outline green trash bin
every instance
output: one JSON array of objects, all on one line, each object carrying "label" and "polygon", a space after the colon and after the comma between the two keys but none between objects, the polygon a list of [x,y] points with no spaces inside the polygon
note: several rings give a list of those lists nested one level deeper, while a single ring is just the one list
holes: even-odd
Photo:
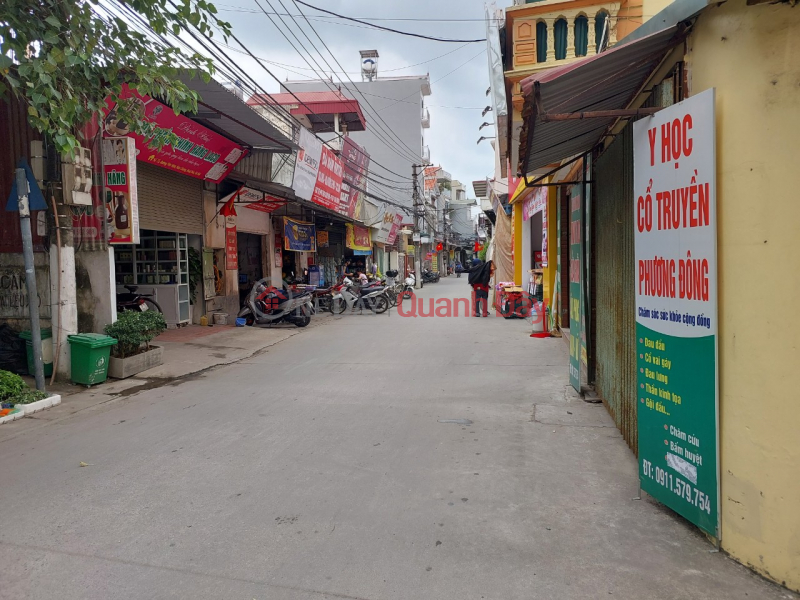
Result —
[{"label": "green trash bin", "polygon": [[[42,354],[44,366],[44,375],[48,376],[52,375],[53,369],[53,359],[54,355],[53,350],[52,328],[41,328],[42,350]],[[20,338],[26,341],[28,371],[30,375],[35,376],[35,371],[33,350],[32,335],[31,331],[27,330],[21,332],[19,335]]]},{"label": "green trash bin", "polygon": [[111,346],[117,343],[116,339],[103,334],[88,333],[67,336],[71,349],[71,380],[75,383],[89,386],[104,382],[107,378],[109,359]]}]

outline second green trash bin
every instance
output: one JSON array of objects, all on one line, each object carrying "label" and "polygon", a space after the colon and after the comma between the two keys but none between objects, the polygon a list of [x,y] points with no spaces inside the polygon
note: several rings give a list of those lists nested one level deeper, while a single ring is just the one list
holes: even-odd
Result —
[{"label": "second green trash bin", "polygon": [[104,382],[107,376],[111,346],[117,343],[116,339],[103,334],[88,333],[67,336],[71,349],[71,380],[75,383],[89,386]]},{"label": "second green trash bin", "polygon": [[[52,328],[41,328],[43,367],[45,377],[52,375],[53,369],[53,349]],[[34,354],[33,350],[32,335],[30,329],[20,332],[19,337],[26,341],[26,345],[28,369],[29,375],[35,375]]]}]

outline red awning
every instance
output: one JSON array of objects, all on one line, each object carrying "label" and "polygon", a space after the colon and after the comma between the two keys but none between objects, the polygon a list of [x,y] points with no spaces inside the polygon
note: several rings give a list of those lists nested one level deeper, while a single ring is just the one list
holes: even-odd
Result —
[{"label": "red awning", "polygon": [[607,117],[552,121],[543,119],[547,115],[626,109],[641,91],[646,81],[672,48],[683,40],[682,30],[674,26],[605,52],[530,76],[521,82],[527,116],[520,137],[520,157],[519,172],[528,173],[590,150],[614,123],[618,117]]},{"label": "red awning", "polygon": [[305,117],[308,121],[305,125],[314,132],[327,132],[334,131],[334,115],[339,114],[341,125],[346,125],[348,131],[364,131],[366,127],[366,121],[357,100],[348,98],[338,91],[278,93],[268,95],[254,95],[248,100],[248,104],[252,106],[268,104],[277,104],[285,107],[292,115]]}]

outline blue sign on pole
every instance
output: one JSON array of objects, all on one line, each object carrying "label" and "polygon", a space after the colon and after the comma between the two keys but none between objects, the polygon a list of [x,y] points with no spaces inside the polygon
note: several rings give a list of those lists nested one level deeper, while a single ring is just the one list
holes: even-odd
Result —
[{"label": "blue sign on pole", "polygon": [[[27,180],[29,187],[28,197],[30,210],[43,210],[47,208],[47,204],[29,165],[26,159],[21,158],[18,163],[17,167],[25,170]],[[6,212],[19,212],[18,199],[18,194],[16,180],[15,178],[6,206]]]}]

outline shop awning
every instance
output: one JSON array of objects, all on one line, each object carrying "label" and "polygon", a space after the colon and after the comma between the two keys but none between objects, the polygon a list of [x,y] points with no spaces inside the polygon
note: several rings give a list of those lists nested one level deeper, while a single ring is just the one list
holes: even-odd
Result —
[{"label": "shop awning", "polygon": [[199,94],[198,111],[197,115],[186,115],[207,127],[247,147],[267,150],[277,153],[288,153],[297,149],[297,145],[284,133],[224,86],[213,79],[206,83],[200,78],[191,78],[187,75],[182,75],[181,80],[191,89]]},{"label": "shop awning", "polygon": [[366,127],[366,122],[358,101],[347,97],[339,91],[313,91],[311,92],[277,93],[266,95],[254,95],[247,101],[250,106],[277,104],[286,108],[292,115],[296,117],[309,129],[315,132],[333,132],[335,128],[335,116],[339,117],[341,126],[351,132],[356,131],[364,131]]},{"label": "shop awning", "polygon": [[[640,92],[649,77],[674,46],[683,40],[681,26],[672,26],[632,42],[558,68],[550,69],[524,79],[521,84],[525,102],[525,120],[520,139],[520,172],[529,173],[590,150],[601,138]],[[596,115],[603,112],[607,112],[606,116]]]}]

